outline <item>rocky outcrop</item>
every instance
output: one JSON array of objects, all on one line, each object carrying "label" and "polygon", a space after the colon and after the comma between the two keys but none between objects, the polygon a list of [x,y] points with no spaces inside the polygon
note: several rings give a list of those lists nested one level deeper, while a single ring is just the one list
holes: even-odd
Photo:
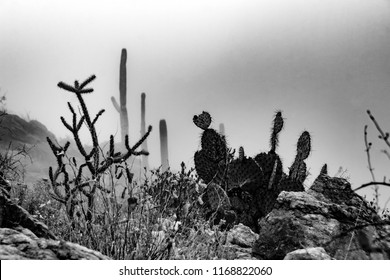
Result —
[{"label": "rocky outcrop", "polygon": [[0,187],[0,259],[70,259],[110,259],[100,253],[76,244],[60,240],[42,223],[30,215],[27,211],[10,200],[7,182],[3,181]]},{"label": "rocky outcrop", "polygon": [[[365,200],[353,191],[348,181],[341,178],[332,178],[322,173],[316,180],[307,192],[282,192],[278,197],[273,210],[265,217],[259,221],[260,230],[258,239],[253,246],[253,255],[259,259],[318,259],[327,258],[326,254],[335,259],[390,259],[390,231],[388,226],[368,204]],[[322,247],[324,251],[317,249],[317,253],[311,253],[315,247]],[[307,251],[296,251],[302,249]]]},{"label": "rocky outcrop", "polygon": [[47,226],[40,222],[35,218],[30,215],[26,210],[19,206],[14,203],[9,197],[8,191],[3,187],[4,185],[0,187],[0,228],[13,228],[20,227],[25,228],[29,230],[34,233],[37,237],[49,239],[56,239],[56,236],[48,230]]},{"label": "rocky outcrop", "polygon": [[18,260],[29,259],[52,260],[77,260],[81,259],[88,260],[98,260],[109,259],[109,258],[98,252],[74,243],[51,239],[39,238],[28,229],[22,227],[18,227],[14,229],[6,228],[0,228],[0,259]]}]

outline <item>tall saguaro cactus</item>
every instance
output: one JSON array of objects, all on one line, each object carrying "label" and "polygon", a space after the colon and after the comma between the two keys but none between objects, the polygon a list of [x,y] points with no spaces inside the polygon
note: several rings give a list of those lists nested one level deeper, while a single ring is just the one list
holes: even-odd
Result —
[{"label": "tall saguaro cactus", "polygon": [[114,106],[120,115],[121,133],[121,138],[123,146],[124,146],[125,141],[125,137],[129,134],[129,126],[127,109],[126,105],[127,99],[127,74],[126,67],[127,57],[127,53],[126,49],[122,49],[121,55],[120,68],[119,88],[120,94],[120,105],[112,95],[111,99]]},{"label": "tall saguaro cactus", "polygon": [[165,171],[167,170],[169,166],[168,153],[168,142],[167,127],[165,119],[161,119],[159,125],[160,140],[161,160],[162,170]]},{"label": "tall saguaro cactus", "polygon": [[220,123],[219,126],[219,134],[223,135],[224,137],[225,133],[225,127],[223,123]]},{"label": "tall saguaro cactus", "polygon": [[[146,131],[145,111],[145,103],[146,95],[147,94],[143,93],[141,95],[141,135],[144,135]],[[143,155],[142,158],[142,166],[146,168],[147,169],[149,169],[148,157]],[[144,151],[148,151],[148,147],[146,139],[145,140],[142,144],[142,148]]]}]

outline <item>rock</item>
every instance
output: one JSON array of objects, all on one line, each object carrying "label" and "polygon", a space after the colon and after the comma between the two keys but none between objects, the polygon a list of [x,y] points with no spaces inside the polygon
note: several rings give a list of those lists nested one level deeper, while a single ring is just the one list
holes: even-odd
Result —
[{"label": "rock", "polygon": [[32,259],[49,260],[62,260],[66,259],[75,260],[79,259],[90,260],[96,260],[109,259],[109,258],[100,253],[74,243],[51,239],[39,238],[29,230],[21,227],[16,229],[4,228],[0,228],[0,259],[5,260],[5,259],[12,260]]},{"label": "rock", "polygon": [[249,227],[244,225],[240,223],[240,224],[236,225],[231,229],[227,232],[226,243],[223,247],[229,252],[233,259],[239,259],[243,260],[256,259],[252,255],[252,247],[254,243],[258,238],[258,234],[254,233]]},{"label": "rock", "polygon": [[60,240],[43,224],[29,214],[26,210],[12,202],[9,197],[9,193],[4,186],[0,184],[0,259],[11,259],[13,260],[20,259],[92,259],[97,260],[110,258],[98,252],[73,243]]},{"label": "rock", "polygon": [[[260,259],[284,259],[289,252],[304,248],[323,247],[333,259],[370,259],[374,258],[385,259],[390,259],[390,232],[383,224],[384,222],[365,200],[353,191],[348,181],[341,178],[332,178],[324,174],[318,177],[307,192],[282,192],[278,197],[273,210],[267,216],[260,219],[259,224],[259,238],[253,246],[253,255]],[[354,230],[355,225],[362,228]]]},{"label": "rock", "polygon": [[287,254],[284,259],[285,260],[331,260],[331,258],[322,247],[316,247],[314,248],[309,248],[296,250]]},{"label": "rock", "polygon": [[240,223],[240,224],[236,225],[228,232],[227,237],[227,241],[230,243],[238,245],[245,248],[251,248],[255,241],[258,239],[259,235],[253,232],[249,227],[244,225]]},{"label": "rock", "polygon": [[0,186],[0,228],[13,228],[19,226],[26,228],[33,232],[36,236],[44,238],[52,239],[56,239],[56,236],[48,230],[47,226],[40,222],[35,218],[30,215],[27,211],[10,200],[9,196],[9,192],[2,186]]}]

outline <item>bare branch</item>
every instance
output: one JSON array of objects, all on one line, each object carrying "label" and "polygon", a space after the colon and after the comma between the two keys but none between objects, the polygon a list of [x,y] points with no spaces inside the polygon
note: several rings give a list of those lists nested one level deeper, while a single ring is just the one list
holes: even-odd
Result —
[{"label": "bare branch", "polygon": [[390,188],[390,183],[382,182],[370,182],[368,183],[362,184],[361,186],[353,190],[353,191],[357,191],[366,187],[376,185],[380,185],[389,186]]}]

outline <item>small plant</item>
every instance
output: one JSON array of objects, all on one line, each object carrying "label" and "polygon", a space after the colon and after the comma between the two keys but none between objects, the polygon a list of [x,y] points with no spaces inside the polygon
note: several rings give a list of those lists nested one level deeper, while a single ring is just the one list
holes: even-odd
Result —
[{"label": "small plant", "polygon": [[11,142],[9,144],[5,151],[0,154],[0,179],[4,180],[19,181],[23,179],[24,173],[24,167],[22,159],[26,158],[30,158],[29,153],[29,149],[24,145],[17,148],[16,149],[12,148]]},{"label": "small plant", "polygon": [[[355,189],[355,191],[371,186],[373,187],[374,194],[374,198],[373,202],[376,210],[379,214],[382,209],[379,204],[379,185],[390,187],[390,184],[385,175],[383,181],[378,181],[375,175],[370,152],[373,146],[372,142],[368,138],[368,125],[365,125],[364,130],[364,135],[365,151],[367,156],[368,168],[372,178],[371,182],[363,184],[359,187]],[[385,155],[390,159],[390,152],[386,149],[390,149],[389,133],[383,130],[378,122],[372,114],[370,110],[367,110],[367,114],[375,126],[378,132],[378,138],[384,143],[387,148],[380,150]],[[389,197],[384,204],[384,209],[385,211],[390,199]]]}]

